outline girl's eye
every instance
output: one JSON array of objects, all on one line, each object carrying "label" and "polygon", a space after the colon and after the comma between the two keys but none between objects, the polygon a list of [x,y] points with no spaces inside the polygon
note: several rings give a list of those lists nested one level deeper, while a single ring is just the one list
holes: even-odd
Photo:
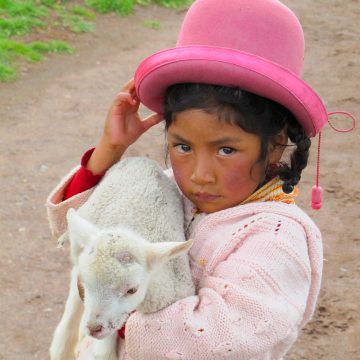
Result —
[{"label": "girl's eye", "polygon": [[131,295],[136,293],[137,292],[137,288],[132,288],[127,291],[127,295]]},{"label": "girl's eye", "polygon": [[227,156],[233,154],[235,151],[235,149],[228,147],[224,147],[220,149],[219,152],[220,155]]},{"label": "girl's eye", "polygon": [[190,151],[191,150],[190,146],[189,146],[185,144],[178,144],[174,146],[178,151],[182,153],[186,153]]}]

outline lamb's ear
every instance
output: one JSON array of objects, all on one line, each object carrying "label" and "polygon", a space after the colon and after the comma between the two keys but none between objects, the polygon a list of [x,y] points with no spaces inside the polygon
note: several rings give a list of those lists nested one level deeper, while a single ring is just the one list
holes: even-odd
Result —
[{"label": "lamb's ear", "polygon": [[148,267],[151,271],[155,267],[160,266],[166,263],[170,259],[185,253],[188,252],[193,244],[193,240],[191,239],[184,242],[166,242],[156,243],[150,244],[147,254],[146,258]]},{"label": "lamb's ear", "polygon": [[71,245],[73,249],[76,249],[76,254],[81,249],[85,247],[89,241],[91,237],[99,231],[97,227],[96,227],[88,221],[81,217],[74,209],[70,208],[67,213],[66,217],[67,219],[69,236]]}]

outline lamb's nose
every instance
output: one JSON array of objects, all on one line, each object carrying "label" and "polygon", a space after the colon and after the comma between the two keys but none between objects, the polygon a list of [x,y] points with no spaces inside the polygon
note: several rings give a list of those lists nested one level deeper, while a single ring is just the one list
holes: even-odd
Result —
[{"label": "lamb's nose", "polygon": [[92,326],[93,325],[88,325],[89,332],[91,336],[95,336],[97,334],[102,331],[103,327],[102,325],[98,325]]}]

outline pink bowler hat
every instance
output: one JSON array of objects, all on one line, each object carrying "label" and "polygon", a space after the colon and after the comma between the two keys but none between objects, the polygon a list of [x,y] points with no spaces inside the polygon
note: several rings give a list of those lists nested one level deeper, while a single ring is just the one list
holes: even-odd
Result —
[{"label": "pink bowler hat", "polygon": [[138,96],[143,104],[156,113],[163,113],[164,94],[167,88],[174,84],[192,82],[238,87],[278,102],[291,111],[304,128],[308,136],[312,137],[316,135],[328,120],[327,112],[322,101],[313,89],[300,78],[303,66],[304,52],[304,37],[302,28],[295,14],[278,0],[196,0],[190,8],[183,22],[176,47],[160,51],[145,59],[139,66],[135,75],[135,84]]}]

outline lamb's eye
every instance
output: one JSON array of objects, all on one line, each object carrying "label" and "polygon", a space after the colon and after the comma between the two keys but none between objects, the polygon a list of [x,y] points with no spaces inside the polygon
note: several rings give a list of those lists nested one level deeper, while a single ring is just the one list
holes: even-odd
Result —
[{"label": "lamb's eye", "polygon": [[137,292],[137,288],[132,288],[128,290],[127,293],[127,294],[132,295],[130,294],[135,294]]}]

